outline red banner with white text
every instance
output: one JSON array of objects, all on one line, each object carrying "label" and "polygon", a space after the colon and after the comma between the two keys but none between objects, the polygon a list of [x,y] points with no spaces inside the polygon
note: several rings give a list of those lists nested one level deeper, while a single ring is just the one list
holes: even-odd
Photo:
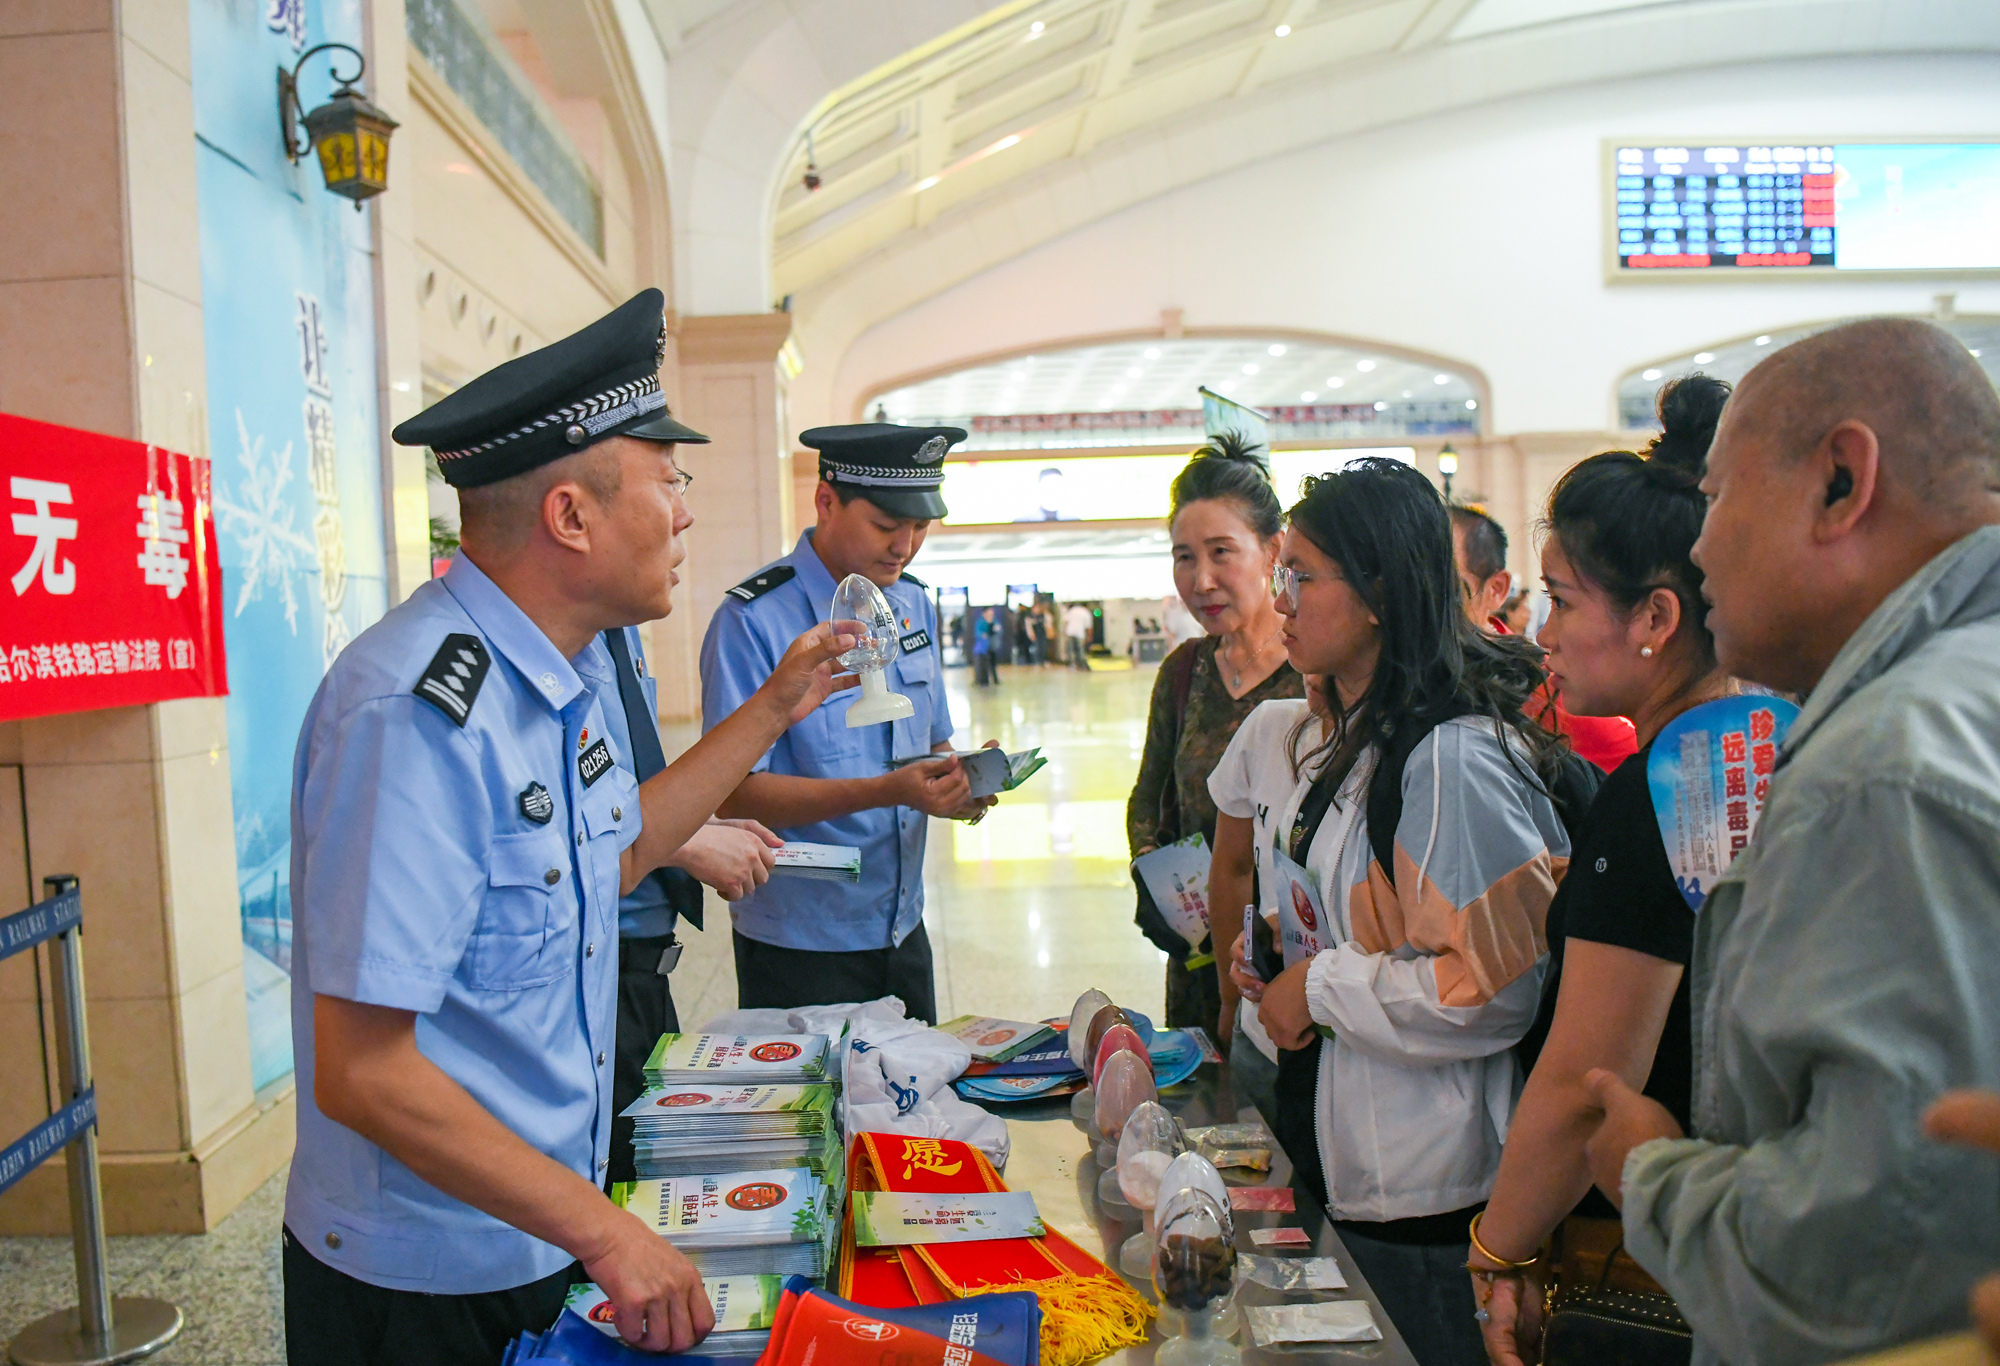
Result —
[{"label": "red banner with white text", "polygon": [[0,721],[227,692],[220,577],[207,461],[132,442],[0,413],[0,488],[7,516],[0,520]]}]

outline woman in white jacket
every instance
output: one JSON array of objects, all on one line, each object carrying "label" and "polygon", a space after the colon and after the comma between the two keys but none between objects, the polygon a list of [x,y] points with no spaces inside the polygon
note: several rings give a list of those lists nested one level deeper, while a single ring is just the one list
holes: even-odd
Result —
[{"label": "woman in white jacket", "polygon": [[1570,849],[1551,794],[1565,770],[1557,742],[1521,714],[1544,675],[1533,645],[1478,632],[1461,611],[1447,509],[1426,478],[1397,460],[1369,459],[1312,482],[1291,514],[1276,578],[1290,661],[1300,672],[1329,674],[1333,692],[1325,719],[1293,703],[1267,702],[1246,721],[1210,781],[1218,806],[1217,859],[1247,841],[1256,854],[1265,907],[1279,910],[1287,965],[1262,984],[1238,951],[1233,972],[1274,1041],[1291,1054],[1279,1083],[1277,1128],[1307,1187],[1322,1196],[1344,1241],[1422,1366],[1481,1366],[1485,1359],[1467,1276],[1468,1225],[1493,1183],[1520,1080],[1510,1049],[1535,1017],[1545,915]]}]

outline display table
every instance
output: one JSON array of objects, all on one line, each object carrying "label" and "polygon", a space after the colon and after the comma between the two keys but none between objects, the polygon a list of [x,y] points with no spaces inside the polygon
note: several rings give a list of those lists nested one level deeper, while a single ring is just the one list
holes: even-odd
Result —
[{"label": "display table", "polygon": [[[1119,1246],[1140,1227],[1140,1214],[1126,1204],[1101,1205],[1096,1196],[1102,1171],[1095,1159],[1096,1134],[1082,1132],[1070,1115],[1069,1097],[1047,1103],[993,1108],[1007,1119],[1012,1151],[1004,1177],[1010,1189],[1033,1192],[1041,1218],[1116,1269]],[[1365,1299],[1384,1338],[1377,1342],[1257,1349],[1240,1333],[1237,1340],[1247,1366],[1315,1366],[1319,1363],[1373,1363],[1382,1366],[1415,1366],[1415,1361],[1313,1197],[1300,1189],[1295,1195],[1296,1213],[1238,1211],[1233,1214],[1238,1254],[1301,1256],[1299,1252],[1256,1248],[1248,1235],[1251,1228],[1290,1225],[1304,1228],[1315,1240],[1310,1254],[1336,1258],[1349,1284],[1341,1291],[1288,1294],[1244,1281],[1236,1301],[1242,1305],[1301,1303],[1332,1299]],[[1160,1095],[1161,1104],[1191,1128],[1238,1120],[1239,1113],[1226,1064],[1204,1064],[1190,1079]],[[1224,1172],[1228,1185],[1292,1185],[1290,1160],[1279,1150],[1268,1173]],[[1117,1366],[1152,1366],[1152,1343],[1106,1358]],[[1151,1285],[1140,1285],[1143,1294],[1155,1301]]]}]

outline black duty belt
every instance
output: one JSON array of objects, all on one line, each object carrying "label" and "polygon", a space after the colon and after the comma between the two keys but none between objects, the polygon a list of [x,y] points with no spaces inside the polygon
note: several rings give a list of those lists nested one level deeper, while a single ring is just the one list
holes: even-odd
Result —
[{"label": "black duty belt", "polygon": [[662,976],[672,973],[677,966],[684,948],[675,935],[661,937],[637,938],[621,938],[619,942],[619,968],[621,972],[651,973]]}]

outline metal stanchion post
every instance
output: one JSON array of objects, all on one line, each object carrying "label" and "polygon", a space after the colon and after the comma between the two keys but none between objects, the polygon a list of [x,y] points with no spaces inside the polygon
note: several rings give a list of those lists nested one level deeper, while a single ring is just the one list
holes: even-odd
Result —
[{"label": "metal stanchion post", "polygon": [[[66,1160],[79,1308],[53,1313],[27,1326],[10,1344],[9,1353],[14,1366],[108,1366],[148,1355],[170,1342],[184,1326],[180,1310],[156,1298],[112,1297],[105,1254],[105,1234],[97,1149],[97,1129],[94,1122],[84,1127],[72,1142]],[[65,1104],[85,1094],[92,1086],[82,967],[81,924],[58,935],[55,972],[58,1074]],[[45,891],[53,897],[78,886],[73,875],[44,878]]]}]

